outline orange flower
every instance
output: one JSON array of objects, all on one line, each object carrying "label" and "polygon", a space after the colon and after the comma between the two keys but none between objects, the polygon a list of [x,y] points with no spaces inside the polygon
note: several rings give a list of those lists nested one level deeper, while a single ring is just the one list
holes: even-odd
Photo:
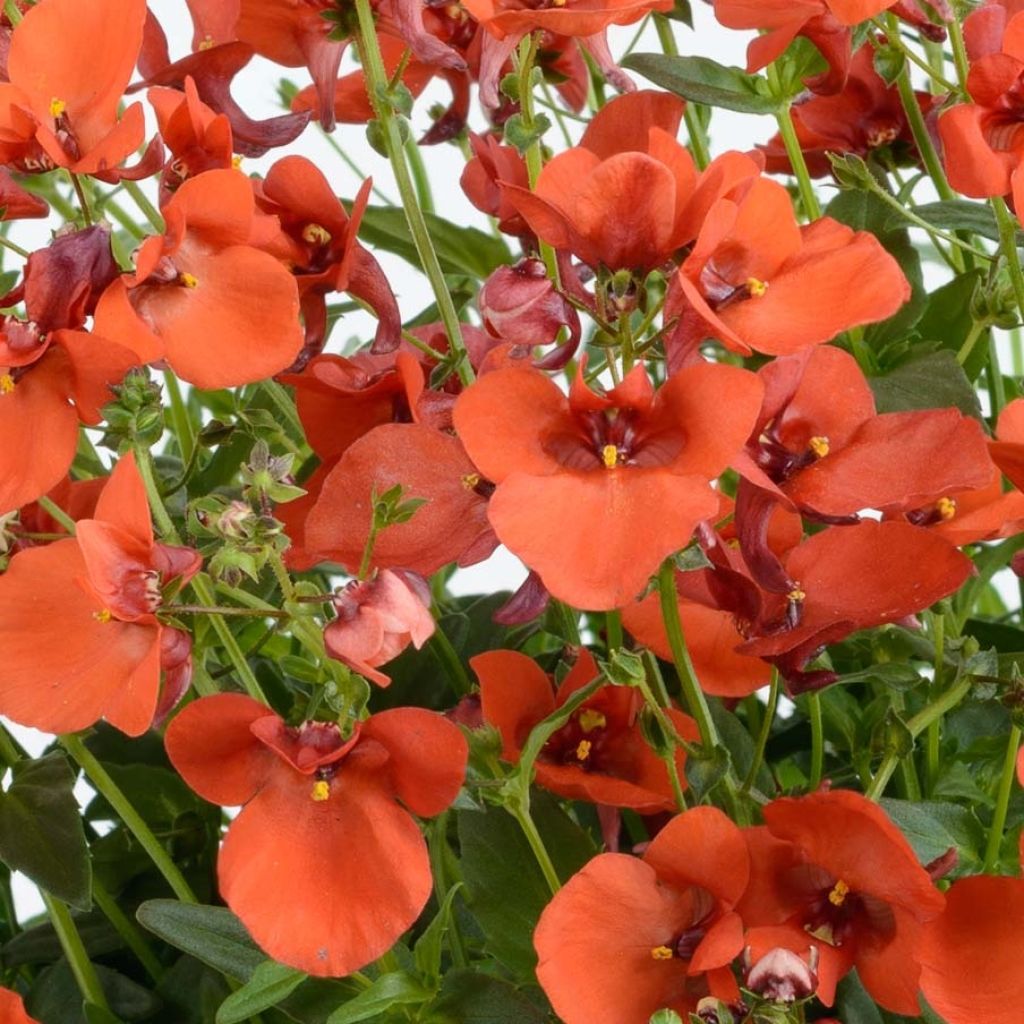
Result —
[{"label": "orange flower", "polygon": [[[510,367],[485,374],[458,398],[454,412],[455,427],[478,471],[497,485],[487,514],[500,540],[540,575],[550,594],[577,607],[598,610],[622,607],[637,596],[665,557],[687,545],[697,522],[714,514],[719,503],[709,483],[727,466],[748,434],[761,399],[760,383],[749,372],[725,365],[703,364],[685,368],[656,393],[642,365],[607,395],[595,394],[578,376],[567,398],[544,372]],[[672,516],[651,515],[656,508],[672,509]]]},{"label": "orange flower", "polygon": [[428,818],[446,809],[457,795],[465,774],[468,747],[458,728],[436,713],[416,708],[391,709],[356,724],[346,739],[334,723],[308,722],[291,729],[269,708],[241,694],[218,694],[191,703],[171,722],[166,735],[167,752],[175,768],[196,792],[213,803],[245,806],[228,830],[217,864],[221,894],[259,945],[276,961],[317,976],[346,976],[387,952],[419,916],[432,890],[427,847],[412,814]]},{"label": "orange flower", "polygon": [[685,1017],[708,992],[727,1002],[738,1000],[739,990],[729,965],[743,947],[743,924],[735,909],[749,878],[750,860],[740,831],[718,808],[698,807],[673,818],[649,845],[642,859],[615,853],[598,855],[568,881],[543,911],[533,939],[540,959],[536,975],[559,1017],[568,1024],[645,1024],[656,1010],[669,1007]]},{"label": "orange flower", "polygon": [[833,1004],[836,983],[854,966],[871,997],[889,1011],[917,1015],[918,970],[915,955],[922,924],[940,915],[945,902],[900,831],[878,806],[855,792],[835,790],[773,801],[763,809],[766,826],[745,830],[750,853],[750,884],[737,908],[749,928],[748,941],[756,947],[784,946],[803,954],[812,941],[820,952],[818,997],[827,1005]]},{"label": "orange flower", "polygon": [[682,265],[674,283],[682,291],[669,301],[666,314],[681,313],[682,321],[670,340],[670,357],[676,366],[684,353],[708,337],[719,339],[729,349],[747,355],[753,350],[774,355],[793,353],[808,345],[825,343],[850,327],[877,322],[894,314],[910,296],[910,286],[896,261],[869,232],[858,232],[826,216],[802,228],[797,222],[788,192],[779,183],[763,178],[754,182],[742,197],[720,198],[707,213],[693,250]]},{"label": "orange flower", "polygon": [[24,1008],[22,997],[10,989],[0,988],[0,1023],[5,1024],[39,1024],[34,1018],[29,1017]]},{"label": "orange flower", "polygon": [[[650,813],[675,809],[674,792],[664,763],[645,741],[638,718],[643,702],[637,690],[610,684],[599,688],[546,743],[536,762],[536,782],[562,797]],[[500,730],[503,760],[518,762],[522,748],[532,728],[559,708],[577,691],[598,676],[597,664],[585,648],[555,693],[550,679],[530,657],[511,650],[489,651],[470,659],[479,680],[483,719]],[[666,711],[681,736],[696,741],[699,735],[693,719],[673,708]],[[675,753],[680,780],[684,779],[685,755],[681,748]]]},{"label": "orange flower", "polygon": [[11,36],[7,65],[8,82],[0,85],[0,159],[30,172],[65,166],[73,173],[90,174],[114,169],[141,144],[145,132],[142,104],[132,104],[119,118],[118,107],[138,57],[146,11],[145,0],[96,0],[84,5],[76,0],[42,0],[25,14]]},{"label": "orange flower", "polygon": [[429,609],[430,600],[429,589],[422,579],[384,569],[372,581],[353,581],[337,594],[333,603],[338,617],[325,628],[324,641],[328,653],[379,686],[388,686],[391,678],[375,669],[394,659],[411,643],[419,650],[435,631],[435,624]]},{"label": "orange flower", "polygon": [[106,312],[117,336],[155,335],[169,365],[184,379],[203,389],[227,387],[258,381],[283,370],[292,363],[302,347],[298,292],[294,278],[276,259],[248,244],[257,227],[255,203],[249,181],[240,171],[210,170],[185,182],[164,209],[167,226],[166,235],[147,238],[137,254],[135,276],[118,278],[104,296]]},{"label": "orange flower", "polygon": [[180,631],[162,626],[154,615],[162,603],[161,587],[174,580],[187,581],[199,569],[201,558],[192,549],[155,544],[145,490],[131,452],[119,461],[98,500],[94,518],[78,521],[76,537],[18,552],[0,581],[0,642],[6,655],[0,681],[0,712],[17,722],[54,733],[77,731],[103,718],[128,735],[137,736],[149,728],[157,709],[162,666],[176,670],[178,684],[184,670]]}]

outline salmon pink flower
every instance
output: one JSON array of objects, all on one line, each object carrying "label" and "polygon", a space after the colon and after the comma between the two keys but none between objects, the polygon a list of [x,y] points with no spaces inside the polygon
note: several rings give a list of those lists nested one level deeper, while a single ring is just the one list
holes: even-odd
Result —
[{"label": "salmon pink flower", "polygon": [[533,939],[540,959],[536,975],[559,1017],[568,1024],[645,1024],[657,1009],[671,1008],[684,1017],[696,1010],[699,999],[710,994],[726,1002],[737,1002],[740,993],[729,964],[743,949],[743,923],[734,909],[747,885],[751,865],[741,831],[717,808],[700,806],[673,818],[648,846],[642,859],[612,852],[595,857],[567,882],[543,911]]},{"label": "salmon pink flower", "polygon": [[118,279],[108,289],[105,309],[117,332],[113,336],[147,334],[161,348],[169,365],[184,379],[203,389],[230,387],[261,380],[285,369],[294,361],[302,346],[298,291],[294,278],[276,259],[249,244],[256,227],[256,207],[248,178],[238,170],[211,170],[184,182],[164,209],[167,234],[146,239],[137,254],[135,275]]},{"label": "salmon pink flower", "polygon": [[667,315],[681,314],[681,322],[669,342],[669,357],[678,366],[692,348],[708,337],[720,340],[728,349],[748,355],[752,350],[777,356],[828,341],[851,327],[880,321],[894,314],[910,296],[910,285],[896,261],[871,233],[854,230],[826,216],[802,227],[798,224],[788,192],[779,183],[763,178],[754,182],[741,197],[719,199],[706,214],[695,244],[673,281],[679,292],[667,303]]},{"label": "salmon pink flower", "polygon": [[77,731],[103,718],[127,735],[138,736],[149,727],[157,710],[162,666],[175,670],[178,681],[186,670],[176,630],[162,625],[155,616],[162,603],[161,587],[175,580],[186,582],[199,570],[201,558],[194,550],[155,543],[144,486],[132,453],[119,460],[100,497],[93,518],[78,521],[76,537],[20,551],[0,579],[0,642],[5,652],[5,667],[0,682],[0,712],[17,722],[54,733]]},{"label": "salmon pink flower", "polygon": [[[591,391],[578,375],[568,397],[541,371],[519,368],[500,369],[482,376],[457,399],[454,412],[455,427],[478,471],[497,486],[487,513],[500,540],[538,574],[552,595],[577,607],[598,610],[622,607],[637,596],[665,557],[685,546],[699,521],[714,515],[719,503],[709,484],[733,458],[762,398],[760,384],[752,373],[725,365],[704,364],[687,367],[656,392],[642,366],[635,367],[621,384],[604,396]],[[671,516],[653,515],[655,508],[672,509]]]},{"label": "salmon pink flower", "polygon": [[73,173],[88,174],[112,171],[141,144],[145,132],[142,104],[134,103],[119,116],[118,108],[139,54],[146,11],[145,0],[96,0],[86,6],[73,0],[42,0],[27,12],[12,34],[6,64],[8,81],[0,85],[0,160],[31,172],[63,166]]},{"label": "salmon pink flower", "polygon": [[925,926],[917,957],[921,966],[920,985],[930,1006],[949,1024],[1016,1024],[1024,995],[1024,979],[1020,967],[1024,951],[1024,934],[1019,926],[1024,914],[1024,881],[1018,878],[979,876],[957,880],[946,894],[946,907],[943,914]]},{"label": "salmon pink flower", "polygon": [[[545,744],[535,763],[537,784],[563,797],[650,813],[675,809],[673,786],[664,763],[645,740],[638,719],[644,700],[635,688],[610,685],[600,687]],[[504,650],[490,651],[470,659],[479,680],[483,719],[498,729],[502,739],[502,759],[515,763],[532,728],[563,705],[572,695],[600,674],[592,655],[585,648],[556,691],[550,679],[531,658],[518,652]],[[672,708],[665,710],[680,735],[689,740],[698,740],[696,725],[690,717]],[[685,753],[678,748],[675,755],[680,780],[684,779]]]},{"label": "salmon pink flower", "polygon": [[353,581],[335,596],[333,604],[338,617],[328,625],[324,634],[325,646],[329,655],[343,662],[355,671],[381,686],[388,686],[391,678],[376,669],[394,659],[411,643],[419,650],[436,630],[429,608],[430,600],[429,589],[421,578],[384,569],[369,581]]},{"label": "salmon pink flower", "polygon": [[855,792],[835,790],[776,800],[764,807],[765,826],[744,830],[750,853],[750,883],[737,908],[748,928],[748,940],[752,945],[785,946],[803,955],[812,942],[819,951],[817,995],[826,1005],[833,1004],[836,983],[854,966],[871,997],[888,1010],[906,1015],[918,1015],[918,969],[915,956],[923,925],[943,912],[944,899],[898,828],[877,805]]},{"label": "salmon pink flower", "polygon": [[275,960],[316,976],[346,976],[387,952],[419,916],[432,890],[427,846],[412,815],[433,816],[445,810],[457,795],[465,774],[468,745],[457,727],[434,712],[409,707],[385,711],[355,725],[346,737],[333,722],[308,722],[292,729],[267,707],[242,694],[220,694],[196,700],[175,717],[166,733],[167,752],[176,770],[202,798],[224,806],[245,805],[228,830],[217,862],[220,893],[256,941]]}]

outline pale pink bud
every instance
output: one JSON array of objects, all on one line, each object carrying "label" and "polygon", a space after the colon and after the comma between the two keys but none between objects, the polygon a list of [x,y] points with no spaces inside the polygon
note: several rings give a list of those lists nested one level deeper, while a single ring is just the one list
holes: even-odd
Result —
[{"label": "pale pink bud", "polygon": [[749,946],[744,956],[748,965],[745,988],[769,1000],[780,1002],[792,1002],[807,998],[817,989],[818,981],[816,970],[818,959],[818,949],[811,945],[808,963],[789,948],[778,947],[771,949],[753,965],[749,966],[750,950]]}]

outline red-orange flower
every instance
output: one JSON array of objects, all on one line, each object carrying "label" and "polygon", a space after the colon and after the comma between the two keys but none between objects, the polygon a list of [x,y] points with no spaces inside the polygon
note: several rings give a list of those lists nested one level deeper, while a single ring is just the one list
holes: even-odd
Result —
[{"label": "red-orange flower", "polygon": [[119,116],[118,107],[139,54],[146,11],[145,0],[95,0],[85,6],[76,0],[43,0],[29,10],[12,34],[6,64],[8,81],[0,84],[0,160],[34,172],[60,166],[82,175],[112,170],[137,148],[144,138],[143,106],[135,102]]},{"label": "red-orange flower", "polygon": [[180,631],[162,626],[154,614],[162,603],[161,587],[177,578],[185,582],[198,570],[201,559],[194,550],[155,543],[144,486],[131,453],[119,461],[100,497],[93,519],[79,520],[75,538],[20,551],[0,579],[0,642],[4,651],[4,670],[0,678],[0,712],[17,722],[54,733],[77,731],[103,718],[128,735],[139,735],[149,727],[157,710],[162,666],[185,673]]},{"label": "red-orange flower", "polygon": [[652,841],[641,859],[613,852],[596,857],[568,881],[543,912],[533,939],[540,959],[536,975],[559,1017],[568,1024],[645,1024],[657,1009],[671,1008],[685,1017],[707,993],[729,1002],[738,999],[739,991],[729,965],[743,947],[743,922],[733,909],[744,892],[751,866],[741,832],[719,809],[701,806],[675,817]]},{"label": "red-orange flower", "polygon": [[907,1015],[918,1015],[918,971],[915,955],[922,924],[940,915],[945,901],[900,831],[878,806],[855,792],[835,790],[773,801],[764,810],[765,826],[744,831],[750,851],[750,884],[738,906],[753,945],[786,946],[802,954],[812,942],[820,952],[818,997],[827,1005],[833,1004],[836,983],[854,966],[871,997],[887,1009]]},{"label": "red-orange flower", "polygon": [[467,745],[458,728],[435,713],[416,708],[391,709],[356,724],[346,738],[335,723],[308,722],[292,729],[267,707],[241,694],[218,694],[191,703],[170,724],[166,737],[167,753],[178,772],[203,798],[219,804],[245,806],[228,830],[217,862],[221,894],[259,945],[274,959],[316,976],[346,976],[385,953],[418,917],[432,890],[427,846],[412,815],[433,816],[447,808],[457,795],[466,771]]},{"label": "red-orange flower", "polygon": [[708,212],[695,244],[674,281],[681,293],[669,302],[667,313],[681,313],[682,321],[670,340],[670,358],[677,364],[706,337],[716,338],[732,350],[748,355],[752,350],[775,355],[793,353],[808,345],[827,342],[848,328],[882,320],[894,314],[910,296],[910,286],[896,261],[871,233],[854,230],[826,216],[800,227],[787,191],[777,182],[760,178],[740,197],[720,198]]},{"label": "red-orange flower", "polygon": [[303,345],[296,280],[276,259],[249,244],[255,229],[256,208],[249,180],[239,170],[210,170],[183,183],[165,208],[166,235],[147,238],[137,254],[135,275],[119,279],[109,287],[104,308],[118,333],[155,335],[169,365],[184,379],[203,389],[230,387],[260,380],[286,369],[295,359]]},{"label": "red-orange flower", "polygon": [[[638,595],[665,557],[686,545],[697,522],[713,515],[719,502],[709,484],[736,454],[761,400],[761,388],[754,374],[726,365],[702,364],[685,368],[656,393],[642,365],[605,396],[594,393],[578,377],[568,397],[543,372],[512,367],[486,374],[460,396],[453,411],[456,429],[479,472],[498,485],[487,512],[498,538],[536,572],[553,595],[579,608],[598,609],[622,607]],[[671,516],[651,515],[656,508],[673,510]]]},{"label": "red-orange flower", "polygon": [[39,1024],[34,1018],[29,1017],[25,1010],[21,996],[9,989],[0,988],[0,1024]]},{"label": "red-orange flower", "polygon": [[[546,743],[536,762],[536,783],[563,797],[651,813],[675,809],[673,787],[664,763],[644,739],[638,718],[643,702],[638,690],[609,684],[598,689]],[[502,759],[515,763],[532,728],[563,705],[573,694],[598,676],[598,668],[591,654],[585,648],[556,691],[550,679],[530,657],[514,651],[498,650],[478,655],[470,662],[480,681],[481,706],[484,720],[497,728],[502,738]],[[691,717],[670,708],[666,712],[683,738],[696,741],[699,734]],[[680,780],[684,779],[685,754],[678,748],[675,757]]]},{"label": "red-orange flower", "polygon": [[925,926],[917,955],[921,967],[920,986],[929,1004],[948,1024],[1017,1024],[1024,995],[1024,973],[1020,970],[1024,956],[1024,881],[1017,878],[979,876],[957,880],[946,894],[946,908],[942,915]]}]

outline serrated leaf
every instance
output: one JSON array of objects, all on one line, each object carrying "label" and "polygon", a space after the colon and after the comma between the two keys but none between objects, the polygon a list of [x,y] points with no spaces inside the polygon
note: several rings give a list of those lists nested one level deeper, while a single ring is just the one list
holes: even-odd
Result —
[{"label": "serrated leaf", "polygon": [[[475,228],[458,226],[439,216],[425,213],[424,217],[442,269],[446,273],[465,274],[482,281],[499,267],[513,262],[511,253],[505,242]],[[419,258],[403,212],[400,208],[370,206],[366,211],[360,224],[359,235],[364,242],[399,256],[419,268]]]},{"label": "serrated leaf", "polygon": [[222,972],[242,981],[247,981],[265,960],[265,956],[254,944],[242,924],[235,915],[225,908],[187,904],[168,899],[146,901],[138,909],[136,917],[143,926],[168,943]]},{"label": "serrated leaf", "polygon": [[392,1006],[421,1004],[432,998],[433,991],[411,976],[403,972],[393,972],[380,977],[368,988],[336,1010],[327,1020],[327,1024],[355,1024],[377,1017]]},{"label": "serrated leaf", "polygon": [[278,1004],[294,991],[307,977],[305,973],[269,960],[259,964],[246,984],[225,999],[216,1013],[216,1024],[241,1024],[253,1015]]},{"label": "serrated leaf", "polygon": [[73,793],[75,776],[63,754],[55,752],[35,760],[24,760],[15,765],[11,785],[0,797],[0,858],[11,870],[19,870],[52,895],[78,909],[88,910],[91,905],[92,871],[88,848],[77,802]]},{"label": "serrated leaf", "polygon": [[649,53],[645,54],[631,54],[622,61],[624,67],[634,70],[655,84],[694,102],[745,113],[774,113],[777,102],[768,94],[766,81],[759,76],[750,75],[738,68],[724,66],[709,58],[693,56],[688,57]]}]

